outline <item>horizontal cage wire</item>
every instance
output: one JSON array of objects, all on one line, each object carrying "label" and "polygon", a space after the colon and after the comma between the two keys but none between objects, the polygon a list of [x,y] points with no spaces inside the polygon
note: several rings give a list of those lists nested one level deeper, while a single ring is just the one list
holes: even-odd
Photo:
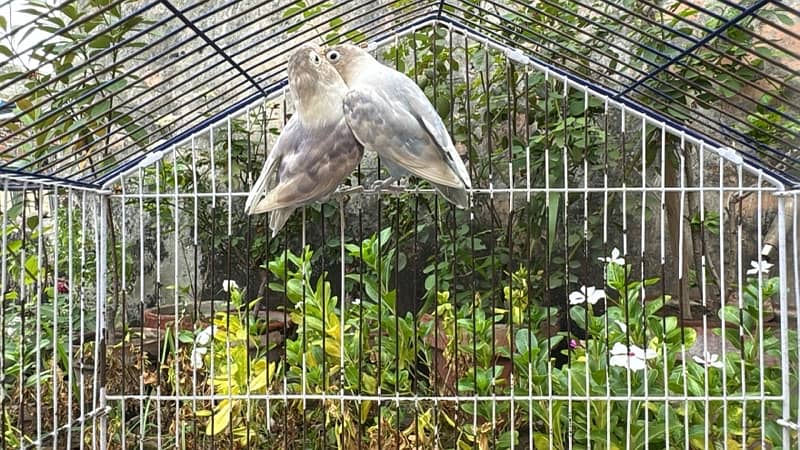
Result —
[{"label": "horizontal cage wire", "polygon": [[[0,83],[0,163],[2,246],[0,329],[0,449],[411,448],[545,449],[594,448],[800,448],[800,275],[797,233],[798,62],[800,5],[792,1],[565,1],[358,1],[136,2],[125,0],[49,3],[27,1],[0,5],[26,20],[0,18]],[[287,58],[304,44],[331,45],[346,41],[361,43],[381,63],[405,74],[421,88],[441,118],[470,174],[470,209],[457,209],[426,182],[412,177],[389,192],[373,189],[387,164],[370,151],[342,184],[363,189],[299,207],[274,237],[266,214],[248,215],[244,205],[271,151],[297,110],[286,76]]]}]

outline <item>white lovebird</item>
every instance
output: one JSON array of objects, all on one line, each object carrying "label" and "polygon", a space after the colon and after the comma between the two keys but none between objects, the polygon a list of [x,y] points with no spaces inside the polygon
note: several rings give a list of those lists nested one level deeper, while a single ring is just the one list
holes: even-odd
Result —
[{"label": "white lovebird", "polygon": [[428,181],[449,201],[462,208],[469,207],[470,176],[440,117],[421,89],[407,76],[378,62],[366,51],[353,45],[345,44],[331,47],[325,51],[326,58],[341,75],[350,90],[344,98],[344,115],[357,140],[368,150],[377,153],[389,171],[390,177],[378,183],[379,188],[387,187],[399,178],[409,173]]},{"label": "white lovebird", "polygon": [[342,103],[348,89],[341,77],[313,46],[300,47],[290,58],[288,64],[288,82],[295,99],[296,112],[283,129],[246,201],[245,210],[249,215],[270,212],[269,224],[273,238],[284,225],[296,208],[326,198],[336,191],[338,186],[358,165],[363,154],[363,147],[354,137],[343,115]]}]

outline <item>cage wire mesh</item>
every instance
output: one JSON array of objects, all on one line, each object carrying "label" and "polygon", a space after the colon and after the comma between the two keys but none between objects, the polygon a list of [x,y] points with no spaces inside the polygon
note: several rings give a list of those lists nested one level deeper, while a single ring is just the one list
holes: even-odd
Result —
[{"label": "cage wire mesh", "polygon": [[[81,16],[75,2],[29,4],[30,24],[0,23],[9,43],[43,20],[53,35],[39,43],[6,48],[9,63],[30,55],[33,63],[0,74],[0,92],[10,92],[11,118],[1,120],[2,256],[1,363],[2,450],[9,448],[800,448],[800,335],[796,189],[798,4],[786,2],[588,2],[547,0],[533,4],[518,1],[246,2],[225,3],[93,2]],[[459,211],[418,180],[396,194],[368,191],[313,204],[297,211],[274,239],[264,215],[247,216],[243,203],[294,106],[285,79],[286,56],[305,42],[328,44],[342,40],[365,43],[376,58],[413,78],[439,112],[470,170],[472,209]],[[369,153],[346,183],[368,187],[382,172],[380,160]]]}]

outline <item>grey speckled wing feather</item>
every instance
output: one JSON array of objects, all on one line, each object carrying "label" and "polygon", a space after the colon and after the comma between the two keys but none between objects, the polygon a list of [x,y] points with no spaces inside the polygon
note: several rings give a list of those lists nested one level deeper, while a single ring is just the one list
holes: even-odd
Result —
[{"label": "grey speckled wing feather", "polygon": [[380,156],[418,176],[439,184],[455,187],[461,186],[461,181],[443,165],[443,153],[429,150],[439,147],[422,123],[419,118],[407,110],[400,100],[388,96],[383,92],[367,87],[360,87],[349,92],[344,99],[344,109],[347,122],[357,139],[367,148],[377,152]]},{"label": "grey speckled wing feather", "polygon": [[245,204],[245,210],[250,214],[259,214],[267,211],[262,201],[268,190],[274,187],[277,181],[276,176],[278,166],[283,157],[287,152],[298,148],[302,136],[298,129],[300,127],[298,118],[294,116],[288,122],[269,153],[266,161],[258,178],[254,184],[248,197]]},{"label": "grey speckled wing feather", "polygon": [[270,229],[279,230],[297,207],[325,198],[335,191],[341,181],[349,175],[357,166],[363,153],[363,148],[355,139],[343,117],[327,126],[307,130],[294,116],[281,134],[250,197],[246,208],[251,215],[271,211]]}]

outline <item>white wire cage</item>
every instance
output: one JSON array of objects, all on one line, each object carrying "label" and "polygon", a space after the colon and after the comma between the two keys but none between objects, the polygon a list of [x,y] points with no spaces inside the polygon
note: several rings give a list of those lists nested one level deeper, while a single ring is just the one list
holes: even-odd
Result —
[{"label": "white wire cage", "polygon": [[[771,448],[798,448],[800,336],[795,194],[782,180],[733,150],[530,58],[527,54],[456,24],[431,20],[369,46],[378,59],[411,75],[426,91],[464,153],[473,182],[471,211],[454,210],[421,182],[396,195],[368,192],[299,209],[279,236],[271,239],[265,217],[244,215],[248,190],[292,110],[291,93],[283,88],[164,146],[97,189],[18,175],[4,175],[3,261],[15,265],[3,269],[3,412],[5,448]],[[368,157],[348,183],[368,186],[380,169],[380,162]],[[32,353],[34,365],[18,366],[5,355]],[[65,349],[57,337],[71,336]]]}]

